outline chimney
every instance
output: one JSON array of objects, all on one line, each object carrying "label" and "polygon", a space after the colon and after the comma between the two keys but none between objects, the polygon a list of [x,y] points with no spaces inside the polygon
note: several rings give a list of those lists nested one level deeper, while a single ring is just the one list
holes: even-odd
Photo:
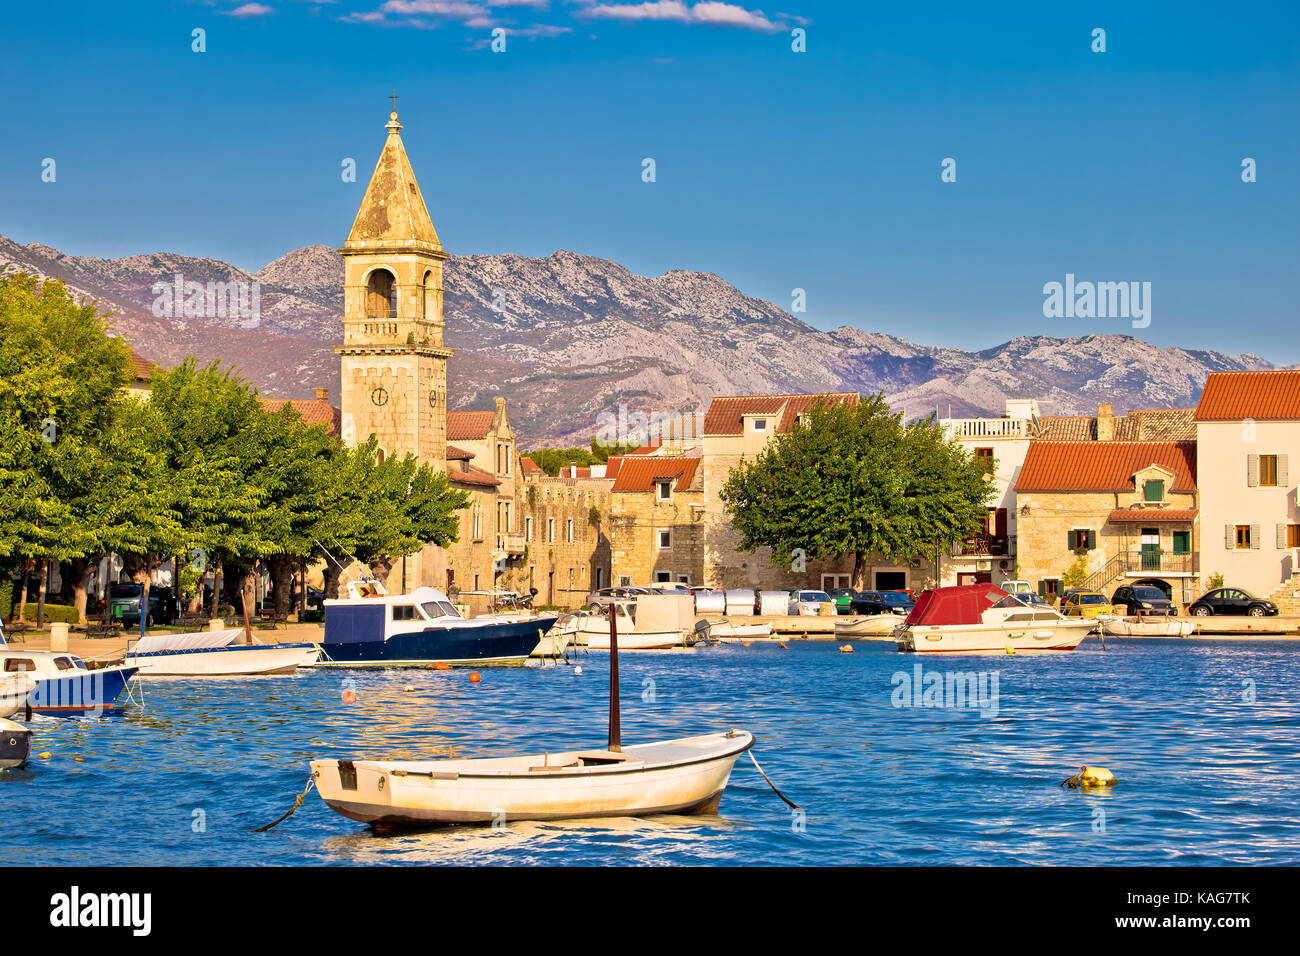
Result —
[{"label": "chimney", "polygon": [[315,389],[315,396],[317,401],[328,403],[329,397],[329,392],[328,388],[321,388],[319,387]]},{"label": "chimney", "polygon": [[1098,405],[1096,435],[1097,441],[1110,441],[1114,439],[1115,433],[1115,418],[1112,404],[1106,403]]}]

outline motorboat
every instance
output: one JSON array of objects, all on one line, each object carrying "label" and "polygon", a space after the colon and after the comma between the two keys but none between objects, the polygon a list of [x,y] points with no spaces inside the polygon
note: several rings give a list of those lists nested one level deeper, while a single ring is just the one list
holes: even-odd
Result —
[{"label": "motorboat", "polygon": [[620,650],[646,650],[667,649],[684,645],[688,642],[687,634],[680,628],[648,624],[644,617],[638,627],[638,603],[631,600],[620,600],[598,606],[595,610],[576,613],[564,628],[574,645],[584,646],[591,650],[610,650],[610,614],[616,615]]},{"label": "motorboat", "polygon": [[420,666],[436,663],[459,664],[507,664],[524,662],[557,620],[557,616],[538,616],[520,620],[509,617],[464,618],[443,591],[422,586],[405,595],[389,595],[376,580],[347,583],[347,597],[325,600],[325,632],[321,647],[321,666]]},{"label": "motorboat", "polygon": [[768,622],[752,624],[737,623],[726,618],[709,623],[709,639],[724,643],[740,643],[745,641],[770,639],[772,635],[772,626]]},{"label": "motorboat", "polygon": [[7,718],[24,709],[35,687],[35,682],[25,673],[0,674],[0,718]]},{"label": "motorboat", "polygon": [[31,732],[28,727],[8,719],[0,718],[0,770],[21,768],[28,760],[30,753]]},{"label": "motorboat", "polygon": [[7,674],[23,672],[36,683],[30,697],[33,713],[61,716],[98,716],[121,711],[116,702],[139,668],[122,664],[90,670],[82,659],[69,653],[50,651],[16,651],[10,648],[0,648],[0,672]]},{"label": "motorboat", "polygon": [[249,633],[243,627],[211,631],[151,634],[129,644],[123,663],[139,668],[139,677],[249,676],[293,673],[296,668],[314,665],[320,657],[320,648],[312,643],[284,643],[268,644],[249,640]]},{"label": "motorboat", "polygon": [[898,649],[911,652],[991,652],[1033,650],[1068,650],[1076,648],[1097,624],[1091,619],[1066,618],[1050,606],[1033,604],[992,584],[977,584],[937,588],[924,592],[911,612],[894,633]]},{"label": "motorboat", "polygon": [[1103,618],[1101,625],[1102,633],[1107,636],[1128,637],[1188,637],[1196,631],[1195,621],[1171,617],[1137,616]]},{"label": "motorboat", "polygon": [[733,730],[611,750],[582,750],[515,756],[416,761],[316,760],[311,762],[312,779],[324,802],[342,815],[383,829],[448,824],[490,824],[510,821],[700,813],[715,813],[737,757],[754,744],[749,732]]},{"label": "motorboat", "polygon": [[892,639],[894,630],[904,622],[904,617],[891,613],[886,613],[861,617],[837,618],[834,625],[834,634],[838,639]]},{"label": "motorboat", "polygon": [[738,756],[754,746],[751,733],[735,729],[622,748],[619,700],[619,614],[608,616],[610,658],[608,735],[605,749],[571,750],[517,756],[471,757],[418,761],[324,759],[311,761],[311,781],[326,804],[339,813],[380,830],[447,824],[505,824],[512,821],[716,812]]}]

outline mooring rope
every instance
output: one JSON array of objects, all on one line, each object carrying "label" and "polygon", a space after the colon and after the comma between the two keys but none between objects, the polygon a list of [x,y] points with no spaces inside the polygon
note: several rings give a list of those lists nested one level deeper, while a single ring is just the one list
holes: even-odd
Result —
[{"label": "mooring rope", "polygon": [[253,830],[254,833],[264,832],[269,830],[285,820],[299,809],[307,795],[314,785],[314,777],[309,777],[307,785],[304,789],[298,796],[290,810],[271,823]]},{"label": "mooring rope", "polygon": [[772,789],[787,805],[796,810],[803,809],[789,799],[780,791],[763,770],[752,753],[752,750],[748,750],[747,753],[755,767]]}]

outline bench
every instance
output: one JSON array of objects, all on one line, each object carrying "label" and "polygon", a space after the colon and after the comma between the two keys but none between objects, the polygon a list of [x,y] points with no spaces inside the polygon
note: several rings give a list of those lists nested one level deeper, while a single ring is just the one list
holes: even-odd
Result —
[{"label": "bench", "polygon": [[88,620],[86,627],[86,634],[87,638],[103,638],[116,637],[121,633],[122,627],[121,623],[117,621],[113,621],[106,624],[102,621]]}]

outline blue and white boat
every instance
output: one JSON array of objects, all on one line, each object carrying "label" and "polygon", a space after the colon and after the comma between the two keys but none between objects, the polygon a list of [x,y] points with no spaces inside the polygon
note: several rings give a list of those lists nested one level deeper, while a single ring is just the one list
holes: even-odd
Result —
[{"label": "blue and white boat", "polygon": [[116,703],[138,668],[131,666],[114,666],[91,670],[78,656],[63,652],[47,651],[18,651],[4,647],[0,651],[0,672],[9,675],[23,672],[36,683],[29,699],[33,713],[57,716],[99,716],[120,713],[121,707]]},{"label": "blue and white boat", "polygon": [[139,667],[139,677],[198,677],[272,675],[293,673],[296,668],[315,665],[320,651],[313,643],[281,643],[269,644],[251,641],[245,629],[234,628],[214,631],[151,634],[129,644],[124,661],[125,665]]},{"label": "blue and white boat", "polygon": [[524,662],[557,620],[557,616],[542,616],[520,620],[517,616],[465,619],[444,592],[424,586],[404,595],[388,595],[376,581],[348,582],[346,598],[324,600],[325,628],[320,666],[409,666],[435,663],[460,664],[507,664]]}]

